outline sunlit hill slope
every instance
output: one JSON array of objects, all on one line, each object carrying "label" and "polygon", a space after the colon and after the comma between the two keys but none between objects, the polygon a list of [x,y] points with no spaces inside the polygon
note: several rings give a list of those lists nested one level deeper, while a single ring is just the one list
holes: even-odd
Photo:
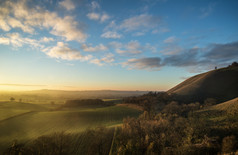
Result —
[{"label": "sunlit hill slope", "polygon": [[203,101],[208,98],[215,98],[218,102],[222,102],[238,97],[238,66],[236,65],[231,65],[231,66],[224,68],[218,69],[204,73],[194,76],[188,79],[169,90],[168,89],[168,93],[173,93],[186,98],[191,101]]}]

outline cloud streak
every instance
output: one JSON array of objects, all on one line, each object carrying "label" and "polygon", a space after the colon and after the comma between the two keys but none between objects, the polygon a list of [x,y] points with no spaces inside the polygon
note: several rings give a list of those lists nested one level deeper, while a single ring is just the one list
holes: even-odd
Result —
[{"label": "cloud streak", "polygon": [[108,38],[115,39],[119,39],[123,36],[122,35],[114,31],[108,31],[104,33],[100,36],[103,38],[107,38],[110,39]]},{"label": "cloud streak", "polygon": [[180,67],[184,67],[193,72],[198,72],[213,68],[216,66],[220,66],[220,67],[231,64],[233,61],[237,61],[238,59],[238,42],[231,42],[233,43],[221,44],[213,44],[203,48],[198,48],[198,47],[185,50],[179,53],[171,55],[160,57],[139,58],[139,59],[133,58],[135,59],[130,59],[122,64],[122,66],[126,66],[130,69],[137,69],[154,70],[158,70],[162,67],[167,66]]},{"label": "cloud streak", "polygon": [[84,51],[88,52],[92,52],[107,51],[108,49],[108,48],[102,44],[100,44],[94,47],[86,45],[87,44],[83,44],[81,47]]},{"label": "cloud streak", "polygon": [[122,62],[122,66],[128,66],[130,70],[131,69],[137,69],[152,70],[160,70],[160,69],[163,65],[161,63],[161,59],[158,57],[150,57],[146,58],[134,59],[129,59],[129,60],[123,63]]},{"label": "cloud streak", "polygon": [[158,27],[161,22],[161,18],[157,17],[147,14],[142,14],[137,16],[136,16],[126,19],[120,24],[119,28],[124,30],[127,31],[132,31],[144,29],[152,29]]}]

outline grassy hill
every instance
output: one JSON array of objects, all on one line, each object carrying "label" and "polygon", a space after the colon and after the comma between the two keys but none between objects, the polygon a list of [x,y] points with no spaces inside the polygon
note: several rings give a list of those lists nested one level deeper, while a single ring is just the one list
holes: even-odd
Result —
[{"label": "grassy hill", "polygon": [[120,125],[125,117],[138,117],[141,111],[133,109],[127,107],[117,106],[111,105],[113,106],[97,107],[99,106],[91,107],[93,106],[87,107],[77,107],[57,108],[61,105],[41,105],[34,104],[14,102],[0,102],[0,152],[5,148],[10,146],[16,138],[19,142],[26,142],[33,139],[43,135],[55,133],[64,131],[68,133],[76,133],[81,132],[88,128],[95,128],[99,126],[104,126],[108,127]]},{"label": "grassy hill", "polygon": [[168,93],[173,93],[187,98],[188,100],[193,101],[201,101],[201,102],[208,98],[214,98],[219,102],[223,102],[229,100],[233,98],[238,97],[238,66],[230,66],[228,67],[219,69],[200,74],[192,77],[188,79],[169,90],[168,89]]},{"label": "grassy hill", "polygon": [[30,112],[37,111],[43,111],[47,109],[46,107],[39,105],[26,103],[20,102],[0,102],[0,122],[4,120],[8,119],[21,115],[26,114]]},{"label": "grassy hill", "polygon": [[235,98],[231,100],[221,103],[216,105],[210,106],[204,109],[198,111],[199,114],[203,114],[208,116],[211,117],[215,117],[213,116],[219,117],[236,116],[238,116],[238,97],[236,98]]}]

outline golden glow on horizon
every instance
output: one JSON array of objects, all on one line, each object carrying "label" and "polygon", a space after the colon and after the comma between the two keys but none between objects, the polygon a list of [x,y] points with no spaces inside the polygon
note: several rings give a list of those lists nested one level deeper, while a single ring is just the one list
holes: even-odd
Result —
[{"label": "golden glow on horizon", "polygon": [[170,89],[164,86],[163,87],[151,86],[144,84],[143,86],[143,84],[139,86],[133,85],[135,86],[129,86],[125,84],[124,85],[116,86],[115,85],[111,87],[95,85],[93,86],[94,85],[82,86],[69,86],[43,85],[35,85],[17,84],[0,84],[0,91],[22,91],[39,90],[44,89],[57,90],[76,91],[82,91],[87,90],[85,91],[92,90],[110,90],[129,91],[137,91],[135,90],[142,91],[164,91]]}]

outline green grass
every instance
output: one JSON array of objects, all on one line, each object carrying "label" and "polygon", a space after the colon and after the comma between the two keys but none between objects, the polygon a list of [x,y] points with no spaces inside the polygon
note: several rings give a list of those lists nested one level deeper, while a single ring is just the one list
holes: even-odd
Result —
[{"label": "green grass", "polygon": [[95,128],[99,126],[105,126],[109,127],[121,124],[124,118],[129,116],[132,117],[137,117],[141,112],[137,110],[126,107],[114,106],[105,107],[101,108],[66,108],[58,110],[47,110],[53,107],[49,105],[41,106],[32,104],[22,103],[15,103],[9,103],[5,104],[1,103],[0,106],[1,118],[4,118],[4,120],[0,122],[0,150],[8,146],[16,139],[19,141],[28,141],[32,139],[36,138],[42,135],[54,133],[63,131],[73,133],[81,132],[88,128]]}]

